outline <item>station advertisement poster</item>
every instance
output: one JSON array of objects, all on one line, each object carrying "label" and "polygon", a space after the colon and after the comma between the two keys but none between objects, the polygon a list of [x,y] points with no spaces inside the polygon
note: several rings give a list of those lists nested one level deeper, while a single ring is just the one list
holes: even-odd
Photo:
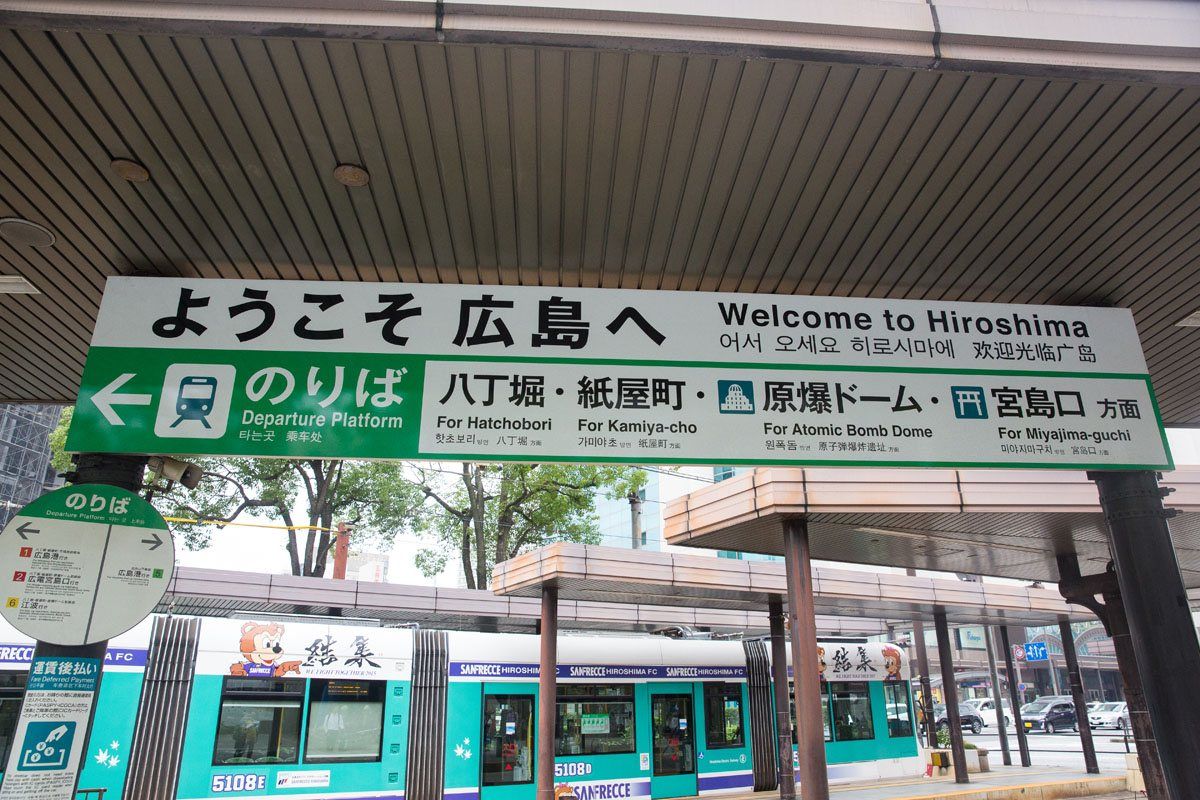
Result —
[{"label": "station advertisement poster", "polygon": [[1123,309],[609,289],[148,278],[109,279],[87,361],[68,445],[71,451],[273,457],[710,464],[1170,469],[1172,463],[1132,315]]},{"label": "station advertisement poster", "polygon": [[38,656],[32,661],[20,714],[0,789],[0,800],[71,800],[74,796],[79,766],[101,672],[100,659],[60,656]]}]

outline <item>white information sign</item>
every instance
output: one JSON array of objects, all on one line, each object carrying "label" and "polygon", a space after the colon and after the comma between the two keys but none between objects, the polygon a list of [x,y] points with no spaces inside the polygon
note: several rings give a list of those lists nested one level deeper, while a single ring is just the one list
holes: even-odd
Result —
[{"label": "white information sign", "polygon": [[114,278],[108,282],[89,354],[68,447],[78,451],[302,457],[401,458],[580,462],[1076,468],[1099,469],[1170,468],[1171,461],[1131,313],[1121,309],[570,288]]},{"label": "white information sign", "polygon": [[40,656],[32,660],[19,720],[14,732],[12,747],[0,787],[0,800],[73,800],[81,757],[86,741],[93,703],[101,672],[100,659],[58,656]]},{"label": "white information sign", "polygon": [[37,640],[63,645],[81,645],[106,640],[132,629],[151,612],[166,590],[174,565],[174,543],[164,519],[145,500],[123,489],[101,485],[80,485],[60,488],[27,505],[0,533],[0,613],[14,628]]}]

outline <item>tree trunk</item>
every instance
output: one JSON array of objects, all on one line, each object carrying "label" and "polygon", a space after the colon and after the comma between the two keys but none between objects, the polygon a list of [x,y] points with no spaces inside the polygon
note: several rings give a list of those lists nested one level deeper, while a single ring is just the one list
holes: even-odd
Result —
[{"label": "tree trunk", "polygon": [[499,563],[508,559],[508,542],[513,519],[513,510],[508,506],[511,486],[511,469],[505,465],[501,470],[501,480],[497,506],[498,511],[494,563]]},{"label": "tree trunk", "polygon": [[298,541],[291,514],[285,505],[281,504],[277,507],[287,528],[288,541],[286,546],[289,556],[291,569],[291,573],[295,576],[300,576],[304,574],[299,560]]},{"label": "tree trunk", "polygon": [[472,567],[470,547],[471,540],[470,535],[470,524],[467,518],[461,519],[461,557],[463,570],[467,588],[472,589],[476,588]]},{"label": "tree trunk", "polygon": [[486,508],[482,478],[484,467],[478,464],[470,465],[472,471],[470,495],[471,499],[471,513],[475,542],[475,580],[476,588],[485,588],[488,583],[488,578],[486,536]]},{"label": "tree trunk", "polygon": [[334,541],[331,531],[333,525],[332,512],[328,510],[320,517],[322,530],[319,537],[319,542],[315,559],[313,575],[319,577],[324,577],[327,569],[328,554]]}]

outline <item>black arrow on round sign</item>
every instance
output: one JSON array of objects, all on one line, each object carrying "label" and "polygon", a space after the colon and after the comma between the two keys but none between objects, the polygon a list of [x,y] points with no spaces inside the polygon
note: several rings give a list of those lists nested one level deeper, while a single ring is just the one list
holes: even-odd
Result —
[{"label": "black arrow on round sign", "polygon": [[28,538],[27,534],[36,534],[41,533],[39,529],[32,528],[30,522],[24,522],[15,530],[22,540],[27,540]]},{"label": "black arrow on round sign", "polygon": [[142,543],[151,545],[148,549],[151,551],[158,548],[163,542],[162,538],[155,532],[150,533],[153,538],[149,538],[141,540]]}]

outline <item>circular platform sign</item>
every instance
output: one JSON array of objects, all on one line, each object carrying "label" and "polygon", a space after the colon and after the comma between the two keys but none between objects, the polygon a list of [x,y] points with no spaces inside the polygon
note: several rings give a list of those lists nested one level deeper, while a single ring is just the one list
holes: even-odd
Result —
[{"label": "circular platform sign", "polygon": [[165,520],[149,503],[130,491],[106,485],[76,485],[55,490],[24,507],[0,533],[0,602],[2,617],[19,631],[38,640],[61,645],[81,645],[103,641],[130,630],[150,614],[164,594],[174,566],[174,542]]}]

